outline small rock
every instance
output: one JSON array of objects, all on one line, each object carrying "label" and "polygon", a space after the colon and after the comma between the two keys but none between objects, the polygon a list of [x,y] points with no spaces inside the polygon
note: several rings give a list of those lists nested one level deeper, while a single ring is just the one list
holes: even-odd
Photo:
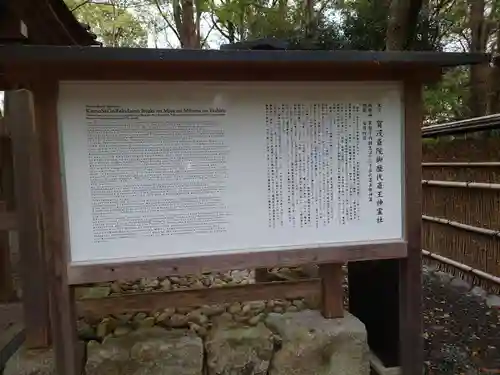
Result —
[{"label": "small rock", "polygon": [[140,283],[141,287],[146,289],[147,288],[152,289],[157,288],[160,284],[159,280],[155,278],[143,278],[145,279],[141,279]]},{"label": "small rock", "polygon": [[294,300],[292,304],[297,307],[298,310],[303,310],[306,306],[305,307],[305,302],[302,300]]},{"label": "small rock", "polygon": [[171,308],[167,308],[156,317],[156,321],[157,323],[166,325],[168,322],[170,317],[174,315],[175,313],[175,309]]},{"label": "small rock", "polygon": [[155,324],[155,318],[153,317],[146,317],[146,318],[138,323],[138,327],[141,328],[150,328],[154,326]]},{"label": "small rock", "polygon": [[486,299],[486,301],[487,305],[491,308],[500,308],[500,296],[496,295],[488,295]]},{"label": "small rock", "polygon": [[132,319],[133,315],[134,314],[128,313],[123,313],[125,314],[120,314],[116,315],[116,317],[121,324],[127,324]]},{"label": "small rock", "polygon": [[187,315],[188,322],[189,321],[195,323],[202,326],[208,322],[208,318],[200,311],[202,310],[195,310],[191,312]]},{"label": "small rock", "polygon": [[168,321],[169,326],[176,328],[184,327],[188,326],[188,320],[187,316],[179,314],[175,314],[171,316],[169,322]]},{"label": "small rock", "polygon": [[444,284],[446,284],[450,283],[453,277],[448,273],[442,271],[438,271],[434,273],[435,277]]},{"label": "small rock", "polygon": [[471,285],[467,282],[461,278],[457,277],[454,277],[450,284],[451,288],[452,287],[462,291],[468,291],[471,289]]},{"label": "small rock", "polygon": [[252,309],[251,305],[249,303],[245,303],[247,304],[244,304],[241,310],[242,313],[245,314],[249,313]]},{"label": "small rock", "polygon": [[263,316],[263,314],[259,314],[259,315],[254,316],[249,319],[248,322],[250,325],[254,326],[258,324],[261,320]]},{"label": "small rock", "polygon": [[143,312],[138,312],[133,318],[134,323],[135,323],[139,324],[142,320],[146,319],[148,316],[147,314]]},{"label": "small rock", "polygon": [[297,306],[293,305],[291,305],[287,307],[286,310],[288,312],[297,312],[298,310]]},{"label": "small rock", "polygon": [[282,313],[284,312],[284,308],[281,306],[274,306],[273,308],[273,312],[278,313]]},{"label": "small rock", "polygon": [[109,334],[112,332],[112,328],[110,322],[110,321],[105,318],[101,323],[97,326],[96,335],[98,338],[103,339]]},{"label": "small rock", "polygon": [[98,287],[94,287],[84,288],[81,293],[81,298],[84,299],[89,299],[104,298],[109,296],[111,292],[111,287],[109,286],[96,286]]},{"label": "small rock", "polygon": [[236,314],[240,312],[241,312],[241,303],[237,302],[234,303],[229,306],[228,311],[231,314]]},{"label": "small rock", "polygon": [[114,336],[118,337],[123,336],[131,332],[133,330],[128,326],[119,326],[113,331]]},{"label": "small rock", "polygon": [[118,293],[118,294],[122,293],[122,289],[119,283],[117,282],[113,282],[110,287],[112,292],[114,293]]},{"label": "small rock", "polygon": [[487,294],[487,292],[482,288],[478,286],[475,286],[470,292],[470,294],[476,297],[482,298],[482,299],[486,298]]},{"label": "small rock", "polygon": [[84,321],[78,320],[77,325],[78,332],[78,336],[83,340],[87,341],[89,340],[93,340],[97,338],[97,335],[95,330],[91,325]]},{"label": "small rock", "polygon": [[205,316],[210,317],[217,315],[219,315],[225,312],[225,307],[222,305],[206,305],[201,308],[201,311]]},{"label": "small rock", "polygon": [[266,302],[264,301],[252,301],[247,304],[251,306],[251,307],[254,312],[261,312],[265,310],[266,306]]},{"label": "small rock", "polygon": [[193,309],[192,307],[180,307],[176,309],[176,312],[180,314],[187,314],[194,310]]},{"label": "small rock", "polygon": [[191,284],[191,288],[196,289],[201,289],[205,288],[205,287],[201,281],[197,280],[195,282]]},{"label": "small rock", "polygon": [[201,337],[205,337],[207,334],[208,330],[204,327],[194,323],[189,323],[189,328],[196,333]]},{"label": "small rock", "polygon": [[161,285],[161,289],[167,291],[171,290],[172,286],[172,285],[171,281],[167,278],[166,279],[162,281],[160,285]]}]

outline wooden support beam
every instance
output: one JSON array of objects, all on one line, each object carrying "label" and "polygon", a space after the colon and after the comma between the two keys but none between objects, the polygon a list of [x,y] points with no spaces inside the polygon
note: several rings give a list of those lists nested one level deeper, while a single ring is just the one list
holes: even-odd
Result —
[{"label": "wooden support beam", "polygon": [[33,113],[33,104],[31,94],[27,91],[22,90],[14,92],[6,91],[5,96],[5,116],[7,126],[12,138],[12,152],[14,168],[14,183],[16,187],[16,211],[19,224],[18,235],[20,262],[19,268],[23,293],[23,304],[26,332],[26,347],[44,347],[49,345],[49,333],[50,329],[48,309],[48,294],[45,271],[45,263],[42,246],[40,223],[40,203],[41,197],[39,167],[39,160]]},{"label": "wooden support beam", "polygon": [[420,142],[414,142],[421,139],[421,126],[423,119],[423,88],[421,83],[410,80],[404,83],[403,95],[405,107],[404,117],[405,125],[404,148],[405,172],[404,211],[404,236],[408,244],[408,254],[407,258],[399,260],[399,297],[400,305],[399,332],[401,349],[400,354],[400,366],[404,375],[421,375],[423,371],[424,359],[424,344],[422,336],[423,328],[422,314],[421,223],[422,188],[420,184],[422,170],[421,166],[422,154],[422,148]]},{"label": "wooden support beam", "polygon": [[[50,301],[49,301],[52,335],[57,373],[67,375],[81,375],[82,371],[81,351],[77,338],[74,289],[68,285],[67,271],[68,253],[65,230],[63,195],[64,196],[60,170],[61,162],[59,152],[60,148],[57,115],[58,91],[58,81],[46,81],[41,79],[34,84],[34,95],[35,113],[40,154],[40,162],[42,177],[42,187],[43,195],[42,204],[45,258],[46,262],[46,277],[48,285]],[[43,77],[43,73],[39,71],[40,77]]]},{"label": "wooden support beam", "polygon": [[11,147],[11,143],[9,137],[0,137],[0,302],[9,302],[15,300],[16,296],[16,292],[14,288],[13,277],[13,270],[11,258],[11,250],[9,236],[9,231],[15,228],[15,216],[11,213],[6,213],[15,208],[13,169]]},{"label": "wooden support beam", "polygon": [[84,299],[77,301],[77,311],[81,315],[101,316],[107,314],[117,314],[125,312],[153,311],[169,307],[187,307],[259,300],[308,298],[318,298],[321,293],[321,281],[317,279],[307,279],[309,280],[273,282],[212,288],[206,288],[161,292],[142,293],[95,299]]},{"label": "wooden support beam", "polygon": [[323,264],[318,267],[322,282],[322,313],[325,318],[340,318],[344,316],[343,297],[343,278],[342,263],[332,263],[330,264]]}]

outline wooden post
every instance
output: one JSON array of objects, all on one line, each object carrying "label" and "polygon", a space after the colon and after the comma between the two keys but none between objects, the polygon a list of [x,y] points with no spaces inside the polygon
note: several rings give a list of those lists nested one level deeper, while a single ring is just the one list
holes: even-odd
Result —
[{"label": "wooden post", "polygon": [[65,226],[62,182],[60,173],[61,163],[59,152],[59,138],[57,116],[58,84],[56,80],[36,82],[34,88],[34,98],[38,140],[41,159],[42,185],[43,197],[42,202],[44,241],[47,268],[47,278],[49,290],[52,337],[55,352],[57,373],[63,375],[81,375],[83,361],[78,350],[74,293],[74,289],[68,285],[67,276],[68,251],[65,233]]},{"label": "wooden post", "polygon": [[40,191],[39,168],[31,94],[27,91],[6,91],[5,99],[6,124],[11,135],[14,172],[14,180],[16,196],[16,213],[18,225],[18,238],[20,261],[19,268],[23,293],[22,299],[26,332],[26,346],[31,347],[44,347],[49,345],[49,333],[50,329],[48,309],[48,293],[45,274],[45,264],[41,240],[40,219]]},{"label": "wooden post", "polygon": [[322,279],[322,313],[325,318],[340,318],[344,316],[343,297],[343,288],[342,284],[343,280],[342,264],[336,263],[332,263],[330,264],[323,264],[319,266],[319,272]]},{"label": "wooden post", "polygon": [[409,81],[404,82],[405,126],[404,149],[405,170],[404,231],[408,246],[408,257],[399,261],[400,267],[399,277],[400,307],[400,326],[401,360],[402,373],[406,375],[421,375],[423,370],[422,305],[421,252],[421,198],[422,194],[421,179],[421,161],[422,157],[421,132],[423,117],[422,83],[418,82]]},{"label": "wooden post", "polygon": [[[0,212],[5,213],[14,211],[15,207],[15,201],[13,191],[13,172],[11,148],[11,143],[6,131],[3,119],[0,119],[0,208]],[[16,296],[13,281],[13,271],[10,254],[11,252],[9,237],[9,230],[0,229],[0,302],[8,302],[14,300]]]},{"label": "wooden post", "polygon": [[400,367],[404,375],[421,375],[423,367],[423,350],[421,312],[422,293],[421,274],[421,145],[422,106],[421,82],[405,82],[403,95],[405,119],[404,138],[405,188],[404,195],[404,237],[408,244],[408,257],[403,259],[371,261],[349,263],[349,310],[364,322],[367,329],[370,348],[386,367]]}]

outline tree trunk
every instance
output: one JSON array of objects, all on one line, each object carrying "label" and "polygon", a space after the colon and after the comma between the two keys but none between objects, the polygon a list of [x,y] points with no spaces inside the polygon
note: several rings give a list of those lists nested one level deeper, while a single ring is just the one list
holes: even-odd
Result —
[{"label": "tree trunk", "polygon": [[[487,108],[488,77],[489,67],[485,64],[471,66],[470,71],[470,85],[469,108],[469,115],[473,117],[482,116],[486,114]],[[471,52],[484,52],[486,49],[487,37],[486,32],[484,10],[485,12],[485,0],[469,0],[469,22],[471,34],[470,48]]]},{"label": "tree trunk", "polygon": [[200,48],[200,40],[199,36],[196,31],[195,17],[195,13],[193,0],[182,0],[182,28],[179,33],[182,39],[181,42],[182,48],[196,49]]},{"label": "tree trunk", "polygon": [[423,4],[423,0],[392,0],[390,4],[388,25],[386,35],[386,50],[402,50],[411,49],[414,45],[418,22],[419,18],[419,14]]},{"label": "tree trunk", "polygon": [[[500,60],[497,59],[492,69],[491,70],[489,82],[490,82],[489,91],[489,96],[488,100],[489,104],[488,112],[489,114],[500,113]],[[500,22],[497,26],[496,37],[496,43],[495,48],[493,52],[497,55],[500,51]]]},{"label": "tree trunk", "polygon": [[386,35],[386,50],[403,50],[405,44],[407,32],[407,26],[406,22],[405,22],[408,10],[409,0],[392,0],[390,5],[388,25]]}]

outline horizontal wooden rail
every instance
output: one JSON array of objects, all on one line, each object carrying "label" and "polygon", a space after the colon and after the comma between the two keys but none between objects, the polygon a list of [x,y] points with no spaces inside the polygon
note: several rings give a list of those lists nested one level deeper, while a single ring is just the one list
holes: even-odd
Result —
[{"label": "horizontal wooden rail", "polygon": [[465,167],[469,168],[482,167],[500,167],[500,162],[424,162],[423,164],[422,162],[422,167]]},{"label": "horizontal wooden rail", "polygon": [[490,274],[477,269],[475,269],[462,263],[453,260],[431,252],[426,250],[422,250],[423,256],[433,259],[456,268],[467,273],[469,273],[491,282],[497,285],[500,285],[500,278]]},{"label": "horizontal wooden rail", "polygon": [[87,315],[98,316],[106,314],[117,314],[127,312],[134,312],[153,311],[171,307],[196,307],[200,306],[249,301],[280,299],[313,298],[319,301],[321,297],[321,279],[306,279],[305,280],[272,282],[242,285],[222,287],[156,292],[132,294],[95,299],[82,299],[77,301],[77,312],[83,316]]},{"label": "horizontal wooden rail", "polygon": [[0,230],[7,231],[12,230],[16,230],[17,228],[17,219],[15,213],[7,212],[0,212]]},{"label": "horizontal wooden rail", "polygon": [[492,236],[500,237],[500,230],[495,230],[473,226],[450,220],[441,218],[424,215],[422,215],[422,219],[428,221],[442,224],[451,226],[468,231],[476,233],[481,234]]},{"label": "horizontal wooden rail", "polygon": [[481,189],[500,190],[500,184],[494,183],[467,182],[459,181],[451,181],[429,180],[422,180],[422,185],[432,186],[447,187],[470,188]]}]

